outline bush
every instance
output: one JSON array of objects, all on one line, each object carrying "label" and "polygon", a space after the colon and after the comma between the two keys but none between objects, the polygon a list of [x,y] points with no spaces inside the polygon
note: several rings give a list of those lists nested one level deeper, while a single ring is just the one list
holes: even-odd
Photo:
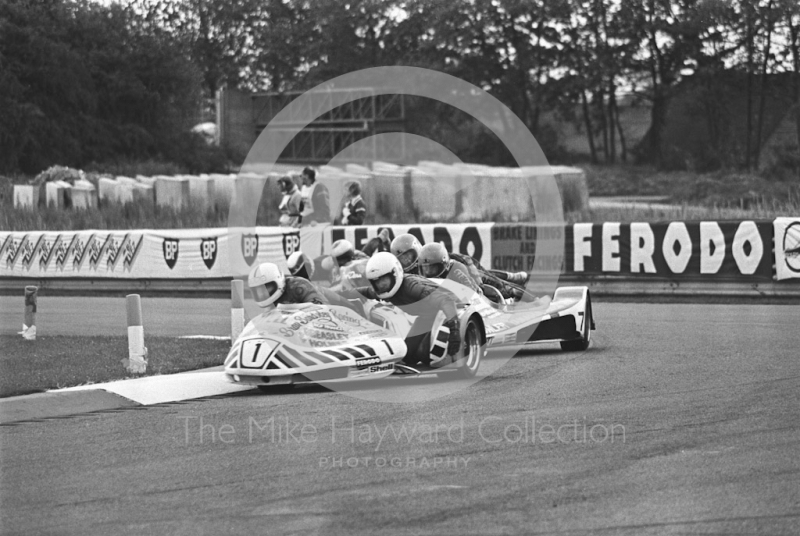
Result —
[{"label": "bush", "polygon": [[38,185],[42,185],[47,182],[60,181],[67,182],[74,185],[75,181],[82,179],[84,175],[82,171],[77,169],[61,166],[52,166],[47,169],[36,176],[33,181],[33,184]]}]

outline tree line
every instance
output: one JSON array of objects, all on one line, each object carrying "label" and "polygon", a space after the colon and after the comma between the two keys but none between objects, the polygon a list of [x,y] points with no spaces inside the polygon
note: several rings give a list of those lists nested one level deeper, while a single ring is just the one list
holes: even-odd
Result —
[{"label": "tree line", "polygon": [[[670,165],[669,144],[664,140],[671,104],[689,79],[702,90],[697,98],[708,119],[710,166],[758,167],[771,108],[774,80],[778,80],[800,136],[800,6],[795,0],[418,0],[131,0],[107,6],[74,0],[10,0],[0,7],[0,63],[0,103],[8,120],[0,122],[2,168],[28,169],[54,157],[85,161],[118,157],[169,156],[193,112],[223,85],[254,91],[304,90],[349,71],[381,65],[412,65],[444,71],[490,91],[524,121],[549,154],[558,154],[559,144],[547,114],[580,126],[586,134],[593,161],[637,160],[663,167]],[[450,122],[454,131],[470,131],[466,151],[481,158],[486,134],[468,129],[467,120],[435,107],[416,114],[428,130]],[[719,127],[724,121],[711,119],[723,112],[713,97],[727,78],[742,86],[744,126]],[[625,135],[620,116],[621,98],[648,105],[651,125],[645,137],[635,146]],[[723,134],[733,130],[736,143],[729,143]]]}]

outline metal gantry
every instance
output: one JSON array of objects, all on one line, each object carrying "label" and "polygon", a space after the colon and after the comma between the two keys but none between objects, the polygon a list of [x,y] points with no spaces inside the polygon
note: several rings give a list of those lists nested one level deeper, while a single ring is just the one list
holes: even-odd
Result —
[{"label": "metal gantry", "polygon": [[[403,95],[393,93],[377,94],[375,88],[353,88],[280,93],[251,94],[252,109],[257,137],[267,125],[278,130],[289,130],[301,128],[281,155],[279,162],[327,162],[348,147],[378,133],[392,131],[405,131],[405,112]],[[378,155],[395,155],[401,159],[404,155],[404,143],[397,147],[385,147],[374,143],[358,144],[353,159],[368,161],[376,160]],[[289,106],[302,95],[302,100]],[[339,101],[344,104],[335,106]]]}]

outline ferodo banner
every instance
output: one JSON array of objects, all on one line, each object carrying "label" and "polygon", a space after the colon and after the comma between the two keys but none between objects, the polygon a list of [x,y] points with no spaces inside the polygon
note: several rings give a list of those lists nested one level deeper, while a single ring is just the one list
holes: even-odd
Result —
[{"label": "ferodo banner", "polygon": [[[537,227],[533,224],[497,224],[492,230],[492,267],[511,271],[529,270],[535,260],[536,238],[543,233],[564,233],[565,248],[562,269],[563,273],[595,275],[633,275],[672,278],[700,278],[770,280],[772,276],[773,222],[753,221],[729,222],[706,221],[701,222],[625,223],[582,223],[565,226]],[[556,269],[560,259],[551,259],[544,263]]]},{"label": "ferodo banner", "polygon": [[390,239],[405,233],[414,235],[422,245],[432,242],[442,242],[448,250],[470,255],[479,260],[482,264],[487,265],[491,262],[492,252],[491,230],[495,223],[477,223],[473,224],[459,224],[395,225],[352,227],[330,227],[330,232],[325,234],[323,249],[326,253],[330,251],[332,243],[340,239],[346,239],[353,243],[355,249],[361,249],[371,238],[375,237],[384,229],[388,229]]},{"label": "ferodo banner", "polygon": [[800,217],[781,217],[774,220],[775,252],[775,262],[776,278],[779,280],[795,278],[800,278]]},{"label": "ferodo banner", "polygon": [[227,228],[182,230],[78,231],[58,232],[0,232],[0,277],[82,278],[179,279],[195,279],[232,277],[228,264],[228,247],[241,248],[242,255],[250,266],[267,261],[282,263],[299,246],[299,234],[297,230],[277,227],[257,227],[232,243]]}]

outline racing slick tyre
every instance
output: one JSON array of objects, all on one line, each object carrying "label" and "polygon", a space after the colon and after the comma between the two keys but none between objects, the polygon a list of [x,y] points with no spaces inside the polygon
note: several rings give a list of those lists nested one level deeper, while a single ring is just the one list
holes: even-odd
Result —
[{"label": "racing slick tyre", "polygon": [[486,347],[484,343],[485,338],[483,335],[481,326],[474,318],[470,318],[465,329],[463,341],[463,357],[457,362],[460,366],[453,372],[454,376],[466,379],[474,377],[477,373],[481,362],[486,352]]},{"label": "racing slick tyre", "polygon": [[587,295],[583,321],[583,330],[580,338],[566,341],[561,341],[560,344],[563,351],[585,351],[590,347],[591,329],[593,324],[592,311],[590,297]]}]

